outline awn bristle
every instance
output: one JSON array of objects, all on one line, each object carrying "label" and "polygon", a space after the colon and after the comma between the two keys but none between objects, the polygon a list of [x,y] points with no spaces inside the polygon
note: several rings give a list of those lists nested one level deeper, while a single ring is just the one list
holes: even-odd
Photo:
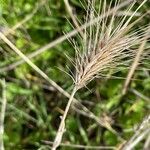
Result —
[{"label": "awn bristle", "polygon": [[[66,107],[54,141],[52,148],[52,150],[56,150],[56,148],[60,145],[65,128],[65,120],[74,97],[74,96],[78,89],[80,89],[97,76],[113,68],[115,71],[119,70],[119,66],[128,66],[133,59],[131,58],[135,57],[137,48],[142,41],[145,40],[146,30],[140,31],[130,31],[136,22],[137,23],[140,19],[138,19],[130,24],[131,20],[138,10],[147,0],[144,0],[140,6],[135,10],[129,18],[127,15],[133,7],[135,3],[134,1],[126,12],[126,14],[121,19],[118,24],[117,12],[117,8],[109,17],[109,10],[111,10],[112,5],[110,4],[107,10],[106,0],[102,1],[102,0],[98,1],[100,4],[97,12],[94,7],[96,1],[92,0],[92,2],[89,0],[87,12],[86,23],[89,20],[93,20],[101,14],[107,16],[97,21],[96,25],[91,26],[83,31],[84,37],[82,33],[81,42],[81,47],[74,43],[75,48],[76,52],[76,58],[74,63],[76,71],[75,78],[73,79],[75,83],[73,90]],[[116,0],[115,7],[117,7],[119,1]]]},{"label": "awn bristle", "polygon": [[[145,32],[147,30],[139,31],[140,30],[135,31],[131,31],[131,30],[134,25],[136,21],[132,23],[130,23],[134,15],[137,11],[138,9],[129,17],[126,15],[119,20],[119,17],[117,17],[117,11],[114,11],[112,15],[111,16],[105,15],[108,17],[103,18],[97,22],[97,24],[89,27],[89,29],[85,29],[84,32],[84,37],[81,38],[81,47],[78,46],[74,43],[75,48],[76,52],[75,69],[76,69],[75,79],[74,79],[76,87],[79,89],[86,85],[89,82],[95,78],[93,77],[99,76],[112,68],[114,71],[118,71],[120,67],[118,66],[129,66],[130,63],[135,55],[137,51],[137,48],[142,41],[144,40]],[[90,3],[89,1],[88,7],[86,21],[95,18],[102,13],[105,14],[107,5],[106,0],[101,4],[100,5],[98,12],[94,9],[94,0]],[[131,10],[135,3],[136,2],[133,2],[126,12],[127,15]],[[109,11],[111,8],[111,3],[108,9]],[[118,2],[116,2],[115,5],[116,7]],[[104,7],[100,8],[102,5],[103,6]],[[142,6],[142,4],[138,7]]]}]

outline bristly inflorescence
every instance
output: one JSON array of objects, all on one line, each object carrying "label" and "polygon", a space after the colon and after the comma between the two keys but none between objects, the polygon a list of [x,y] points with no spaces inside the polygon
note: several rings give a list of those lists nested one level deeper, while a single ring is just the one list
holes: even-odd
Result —
[{"label": "bristly inflorescence", "polygon": [[[139,31],[131,30],[134,25],[141,19],[143,15],[132,23],[131,20],[138,10],[147,0],[144,0],[136,10],[128,17],[127,15],[134,6],[135,2],[133,2],[130,6],[125,12],[123,17],[119,20],[117,16],[118,11],[117,7],[119,0],[114,3],[113,12],[111,8],[112,6],[112,2],[109,6],[106,4],[106,0],[102,1],[103,0],[91,0],[93,1],[88,0],[88,6],[86,20],[87,24],[96,18],[98,19],[94,25],[90,24],[89,28],[87,30],[86,27],[88,26],[82,26],[86,29],[81,34],[81,47],[75,44],[76,56],[74,64],[76,72],[74,79],[75,85],[73,89],[62,118],[51,150],[55,150],[60,145],[64,131],[65,127],[65,120],[74,97],[74,96],[78,89],[82,88],[84,86],[97,76],[102,74],[111,69],[114,69],[115,71],[119,70],[119,66],[128,66],[135,56],[139,45],[146,39],[148,34],[144,31],[149,28],[147,26],[143,31]],[[100,3],[99,6],[98,11],[94,8],[96,2]],[[98,17],[102,15],[104,17]]]},{"label": "bristly inflorescence", "polygon": [[[95,1],[89,2],[87,11],[86,22],[95,18],[104,13],[105,17],[100,19],[95,25],[91,25],[89,28],[84,30],[84,37],[82,37],[81,47],[75,46],[76,53],[75,66],[76,71],[75,78],[75,84],[78,89],[82,88],[84,86],[91,81],[95,77],[100,75],[111,69],[115,71],[119,71],[119,66],[128,66],[133,59],[136,54],[137,49],[140,44],[144,39],[146,29],[142,31],[136,30],[131,30],[136,23],[138,19],[133,22],[130,21],[134,16],[138,10],[143,4],[138,7],[136,11],[133,12],[131,16],[126,15],[131,11],[135,3],[134,1],[125,12],[125,14],[120,20],[117,15],[118,11],[114,10],[112,14],[108,16],[108,13],[113,5],[111,3],[108,8],[105,0],[99,5],[98,11],[94,9]],[[119,2],[116,2],[114,7],[116,7]]]}]

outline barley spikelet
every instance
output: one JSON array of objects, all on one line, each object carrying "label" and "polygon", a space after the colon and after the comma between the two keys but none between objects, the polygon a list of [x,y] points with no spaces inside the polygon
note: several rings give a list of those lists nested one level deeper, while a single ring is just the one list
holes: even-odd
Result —
[{"label": "barley spikelet", "polygon": [[[117,9],[114,9],[110,16],[111,7],[116,7],[118,6],[119,0],[115,2],[114,6],[112,6],[112,3],[108,6],[105,0],[104,1],[100,0],[101,1],[91,0],[93,1],[88,0],[86,22],[93,20],[97,17],[102,19],[98,19],[97,23],[89,26],[89,28],[83,31],[84,35],[82,35],[80,42],[81,42],[81,46],[73,42],[75,48],[76,54],[75,62],[71,62],[74,64],[76,72],[73,78],[75,84],[70,98],[65,109],[63,116],[52,147],[52,150],[54,150],[60,145],[65,128],[65,121],[74,96],[77,91],[88,83],[96,77],[106,72],[111,69],[115,71],[119,71],[119,66],[128,66],[132,60],[133,57],[135,57],[136,51],[139,45],[145,38],[146,32],[149,27],[145,27],[144,31],[132,31],[132,27],[144,16],[142,16],[133,22],[130,22],[139,9],[147,0],[144,0],[136,10],[128,17],[129,12],[134,7],[135,2],[132,2],[128,9],[127,9],[125,14],[118,22],[117,13]],[[98,12],[94,7],[97,2],[100,3],[99,5]],[[104,17],[99,17],[102,13]]]},{"label": "barley spikelet", "polygon": [[[135,56],[136,52],[137,52],[137,48],[142,41],[144,40],[145,32],[150,27],[148,27],[143,31],[132,31],[132,27],[135,25],[136,21],[131,23],[131,20],[138,9],[129,17],[126,15],[122,17],[119,23],[117,23],[119,19],[118,17],[117,19],[117,11],[116,11],[111,15],[113,16],[108,16],[102,19],[98,21],[96,25],[92,26],[90,26],[88,30],[86,28],[84,32],[84,37],[81,41],[81,47],[74,43],[74,45],[76,52],[75,66],[76,72],[74,79],[77,89],[79,89],[86,85],[89,82],[102,73],[106,73],[108,70],[113,69],[114,71],[118,71],[119,70],[119,66],[128,66]],[[86,20],[91,20],[96,17],[101,13],[105,13],[106,9],[106,0],[104,0],[102,7],[103,8],[99,8],[98,12],[98,14],[94,8],[94,5],[95,1],[89,2],[88,7],[88,12]],[[134,1],[126,12],[127,15],[130,10],[131,10],[134,5]],[[111,7],[111,3],[109,7],[108,9],[112,8]],[[142,6],[142,4],[138,7]],[[116,4],[114,5],[117,5],[117,1]]]}]

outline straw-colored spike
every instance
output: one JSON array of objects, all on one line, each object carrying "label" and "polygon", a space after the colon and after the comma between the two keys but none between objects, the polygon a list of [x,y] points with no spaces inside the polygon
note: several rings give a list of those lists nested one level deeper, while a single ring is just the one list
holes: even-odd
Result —
[{"label": "straw-colored spike", "polygon": [[[103,1],[101,1],[101,5],[103,5],[99,7],[99,12],[105,15],[106,17],[98,20],[95,26],[90,24],[89,29],[85,29],[83,38],[81,41],[81,47],[75,46],[76,55],[75,64],[75,78],[74,76],[75,85],[70,98],[67,105],[58,130],[53,145],[52,150],[54,150],[60,145],[64,130],[65,124],[65,120],[74,96],[77,91],[81,88],[85,86],[92,80],[96,77],[104,72],[104,73],[110,69],[119,70],[119,66],[128,66],[129,62],[131,62],[136,53],[136,49],[133,49],[133,46],[137,46],[143,41],[146,30],[141,31],[141,34],[137,34],[137,31],[130,33],[130,29],[143,17],[141,17],[132,23],[130,23],[132,19],[136,13],[144,4],[148,0],[144,0],[131,16],[127,20],[127,14],[115,29],[116,22],[119,20],[115,18],[117,11],[114,11],[111,18],[107,13],[112,9],[110,4],[107,11],[107,5],[106,0]],[[94,20],[100,14],[95,13],[94,5],[95,3],[93,0],[92,2],[88,1],[88,7],[87,12],[86,21],[89,19]],[[128,13],[133,7],[135,3],[133,3],[127,10]],[[114,6],[117,7],[117,1]]]}]

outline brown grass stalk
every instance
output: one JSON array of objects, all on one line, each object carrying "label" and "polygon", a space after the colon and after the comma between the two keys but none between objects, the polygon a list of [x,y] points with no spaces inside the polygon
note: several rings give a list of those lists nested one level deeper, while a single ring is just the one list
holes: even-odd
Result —
[{"label": "brown grass stalk", "polygon": [[145,47],[147,40],[148,36],[149,35],[145,36],[145,39],[141,44],[138,50],[133,62],[129,71],[126,79],[123,87],[122,94],[123,95],[125,95],[127,91],[129,85],[132,77],[135,71],[139,64],[141,56],[142,58],[142,54],[144,50],[144,46]]},{"label": "brown grass stalk", "polygon": [[0,150],[4,150],[4,144],[3,140],[4,136],[4,123],[6,108],[7,101],[6,94],[6,84],[5,79],[1,80],[0,80],[2,87],[2,102],[0,103],[2,103],[1,107],[0,118]]},{"label": "brown grass stalk", "polygon": [[145,117],[138,127],[134,132],[134,133],[126,143],[124,144],[123,145],[121,149],[122,150],[131,150],[142,140],[148,135],[150,134],[150,114],[147,114],[149,115]]},{"label": "brown grass stalk", "polygon": [[[99,150],[116,150],[116,147],[112,146],[94,146],[80,145],[73,144],[61,143],[60,146],[68,148],[80,149],[84,149],[88,150],[86,149]],[[53,143],[54,142],[42,140],[43,143],[47,145],[52,145]]]}]

